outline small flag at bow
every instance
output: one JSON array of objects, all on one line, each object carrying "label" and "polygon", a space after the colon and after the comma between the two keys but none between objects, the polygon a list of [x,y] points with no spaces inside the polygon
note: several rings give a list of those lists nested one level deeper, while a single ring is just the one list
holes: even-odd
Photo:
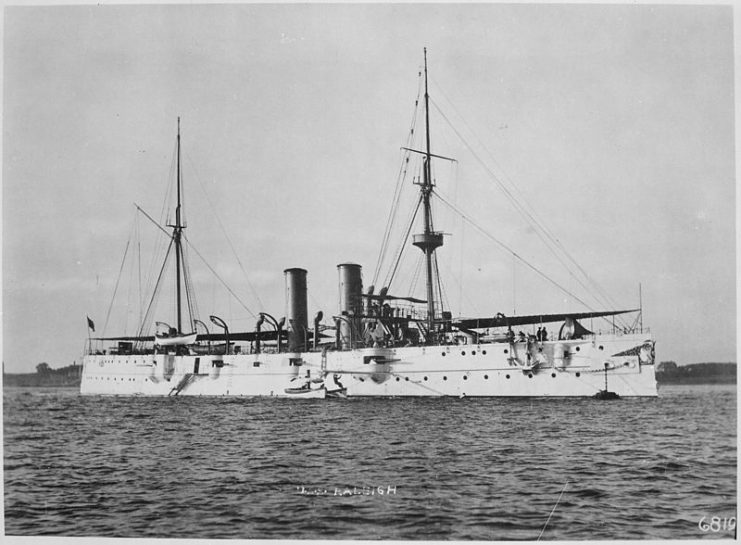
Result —
[{"label": "small flag at bow", "polygon": [[86,317],[87,319],[88,328],[93,331],[95,331],[95,326],[93,321],[88,317]]}]

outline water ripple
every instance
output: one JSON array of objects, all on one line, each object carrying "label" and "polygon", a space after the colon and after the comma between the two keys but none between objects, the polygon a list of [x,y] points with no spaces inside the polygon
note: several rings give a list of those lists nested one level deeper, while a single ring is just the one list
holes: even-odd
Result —
[{"label": "water ripple", "polygon": [[448,540],[535,540],[601,539],[690,539],[704,537],[732,537],[731,532],[703,533],[697,525],[701,518],[736,516],[736,389],[716,386],[663,388],[659,399],[626,399],[607,404],[584,399],[426,399],[308,400],[189,398],[111,398],[81,397],[71,390],[6,389],[4,397],[5,477],[5,526],[7,535],[46,535],[130,537]]}]

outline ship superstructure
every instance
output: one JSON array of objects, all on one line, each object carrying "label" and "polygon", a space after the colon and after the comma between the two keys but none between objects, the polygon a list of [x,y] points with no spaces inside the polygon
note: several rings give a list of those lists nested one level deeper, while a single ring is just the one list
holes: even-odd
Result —
[{"label": "ship superstructure", "polygon": [[[431,165],[434,160],[451,160],[431,151],[426,50],[424,69],[425,149],[404,148],[408,154],[421,155],[421,175],[416,179],[419,195],[413,217],[420,211],[421,231],[411,236],[411,243],[423,253],[425,298],[390,295],[388,283],[376,293],[373,285],[364,290],[362,267],[354,263],[337,264],[339,295],[337,314],[325,319],[320,311],[309,325],[306,269],[290,267],[284,271],[286,294],[285,317],[279,320],[262,311],[253,331],[233,333],[222,319],[212,315],[209,320],[224,333],[197,332],[197,325],[204,323],[194,315],[182,245],[184,224],[181,217],[180,128],[178,119],[177,154],[177,202],[170,235],[176,266],[176,327],[158,322],[158,331],[147,335],[144,322],[136,336],[92,338],[85,358],[80,391],[85,394],[176,396],[180,395],[277,396],[297,398],[376,396],[595,396],[604,387],[621,396],[656,396],[657,392],[654,370],[654,340],[638,318],[630,328],[611,326],[604,331],[589,331],[583,322],[641,312],[641,309],[574,312],[469,318],[455,318],[444,308],[436,253],[444,244],[444,234],[434,228],[431,201],[435,194]],[[188,319],[183,321],[182,300],[187,301]],[[148,310],[146,321],[154,321]]]}]

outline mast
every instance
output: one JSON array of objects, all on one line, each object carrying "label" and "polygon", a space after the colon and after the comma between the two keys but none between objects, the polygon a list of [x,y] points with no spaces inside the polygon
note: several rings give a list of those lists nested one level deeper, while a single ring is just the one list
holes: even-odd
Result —
[{"label": "mast", "polygon": [[181,300],[181,260],[182,258],[181,237],[183,227],[181,221],[181,155],[180,132],[180,116],[177,119],[177,204],[175,214],[175,224],[173,227],[173,241],[175,245],[176,257],[176,282],[177,328],[178,333],[182,333]]},{"label": "mast", "polygon": [[424,214],[424,233],[414,235],[413,244],[421,249],[425,253],[426,271],[427,315],[427,327],[428,331],[427,342],[432,342],[435,325],[435,311],[433,265],[434,253],[437,248],[443,245],[442,233],[435,232],[433,228],[432,215],[430,200],[433,186],[431,172],[431,151],[429,113],[429,101],[426,48],[424,48],[425,104],[426,145],[423,169],[423,182],[420,188]]}]

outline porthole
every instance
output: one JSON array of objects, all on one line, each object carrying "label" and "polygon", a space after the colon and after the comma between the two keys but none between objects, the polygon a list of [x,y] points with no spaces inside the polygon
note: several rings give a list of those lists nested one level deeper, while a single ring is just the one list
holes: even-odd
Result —
[{"label": "porthole", "polygon": [[599,350],[604,350],[604,348],[601,344],[599,347]]},{"label": "porthole", "polygon": [[426,381],[428,380],[428,378],[426,375],[423,380]]},{"label": "porthole", "polygon": [[626,361],[623,365],[626,366],[630,366],[630,363]]},{"label": "porthole", "polygon": [[552,378],[556,378],[556,373],[553,373],[551,374]]},{"label": "porthole", "polygon": [[461,355],[465,356],[467,354],[465,353],[467,352],[463,351],[462,350]]},{"label": "porthole", "polygon": [[508,349],[504,349],[504,354],[508,354]]},{"label": "porthole", "polygon": [[578,352],[580,351],[580,347],[578,346],[574,349]]},{"label": "porthole", "polygon": [[482,350],[482,355],[486,355],[486,350]]},{"label": "porthole", "polygon": [[488,380],[488,375],[484,375],[484,379],[487,380]]},{"label": "porthole", "polygon": [[529,375],[528,373],[528,378],[532,379],[533,377],[534,376],[530,373]]},{"label": "porthole", "polygon": [[476,355],[476,351],[472,351],[471,355],[472,353],[472,355]]},{"label": "porthole", "polygon": [[463,380],[467,380],[468,377],[465,375],[463,376]]},{"label": "porthole", "polygon": [[443,351],[441,354],[442,357],[445,357],[446,355],[445,351],[444,353]]},{"label": "porthole", "polygon": [[409,381],[409,377],[405,377],[405,381]]},{"label": "porthole", "polygon": [[506,376],[506,379],[510,379],[510,375],[508,373]]},{"label": "porthole", "polygon": [[447,376],[444,376],[443,379],[445,381],[447,381]]},{"label": "porthole", "polygon": [[577,378],[580,377],[580,372],[576,372],[576,376]]},{"label": "porthole", "polygon": [[396,380],[397,382],[401,380],[400,379],[399,377],[396,377]]}]

